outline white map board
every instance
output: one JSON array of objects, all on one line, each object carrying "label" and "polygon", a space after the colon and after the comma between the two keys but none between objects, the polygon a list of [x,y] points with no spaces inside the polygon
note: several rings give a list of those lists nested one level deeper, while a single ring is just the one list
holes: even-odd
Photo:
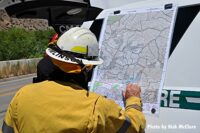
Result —
[{"label": "white map board", "polygon": [[175,8],[164,10],[166,9],[160,8],[152,9],[142,9],[121,11],[121,13],[117,14],[109,13],[107,17],[105,18],[100,38],[100,57],[104,60],[103,64],[97,67],[94,73],[90,90],[103,95],[116,101],[120,106],[124,107],[124,103],[122,93],[128,83],[137,83],[141,86],[142,90],[143,112],[150,114],[159,114],[160,100],[161,90],[163,87],[169,51],[176,12]]}]

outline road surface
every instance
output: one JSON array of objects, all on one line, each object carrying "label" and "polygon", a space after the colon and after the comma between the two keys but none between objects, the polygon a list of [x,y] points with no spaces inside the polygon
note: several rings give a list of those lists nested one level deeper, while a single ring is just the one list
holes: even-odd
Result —
[{"label": "road surface", "polygon": [[31,75],[27,75],[15,77],[7,79],[0,80],[0,128],[2,127],[3,119],[4,115],[9,104],[12,98],[19,88],[23,87],[25,85],[32,83],[32,80],[35,75],[36,74],[29,74]]}]

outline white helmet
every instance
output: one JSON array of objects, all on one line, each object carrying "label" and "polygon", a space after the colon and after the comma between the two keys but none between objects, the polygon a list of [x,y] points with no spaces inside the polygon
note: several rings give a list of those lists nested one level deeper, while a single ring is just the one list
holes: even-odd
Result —
[{"label": "white helmet", "polygon": [[82,63],[84,65],[90,64],[91,65],[98,65],[103,63],[103,60],[98,57],[99,53],[99,48],[97,40],[95,35],[89,30],[85,28],[75,27],[73,28],[72,28],[66,32],[58,39],[57,44],[58,45],[50,45],[46,50],[47,55],[51,56],[50,57],[55,59],[61,61],[69,63],[78,64]]}]

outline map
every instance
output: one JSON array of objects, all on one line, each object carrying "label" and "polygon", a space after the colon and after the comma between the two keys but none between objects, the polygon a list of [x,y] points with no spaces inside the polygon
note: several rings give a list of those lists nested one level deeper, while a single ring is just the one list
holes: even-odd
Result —
[{"label": "map", "polygon": [[125,90],[127,83],[136,83],[140,85],[142,89],[142,93],[141,95],[143,103],[143,108],[144,112],[157,114],[160,104],[160,100],[161,90],[163,87],[166,68],[169,52],[171,37],[173,26],[175,10],[173,9],[168,10],[160,9],[161,10],[127,11],[126,13],[114,15],[110,13],[104,23],[100,39],[100,56],[105,62],[97,68],[93,77],[93,84],[91,87],[91,91],[98,93],[116,101],[120,106],[124,107],[124,103],[122,95],[122,91]]}]

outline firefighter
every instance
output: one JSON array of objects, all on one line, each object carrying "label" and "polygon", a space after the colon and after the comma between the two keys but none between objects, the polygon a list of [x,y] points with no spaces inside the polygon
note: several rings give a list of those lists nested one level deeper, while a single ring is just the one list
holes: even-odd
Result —
[{"label": "firefighter", "polygon": [[88,76],[94,66],[102,64],[103,60],[98,57],[99,49],[95,35],[89,30],[84,28],[76,27],[69,30],[59,37],[57,43],[51,45],[46,49],[46,53],[52,61],[54,65],[58,67],[62,72],[54,75],[55,79],[53,80],[45,80],[45,81],[27,85],[18,91],[12,100],[7,110],[4,120],[2,130],[3,133],[140,133],[144,132],[145,126],[145,118],[142,112],[140,93],[142,88],[135,84],[128,84],[124,93],[124,97],[126,101],[125,109],[123,109],[113,101],[106,98],[98,94],[88,91]]}]

